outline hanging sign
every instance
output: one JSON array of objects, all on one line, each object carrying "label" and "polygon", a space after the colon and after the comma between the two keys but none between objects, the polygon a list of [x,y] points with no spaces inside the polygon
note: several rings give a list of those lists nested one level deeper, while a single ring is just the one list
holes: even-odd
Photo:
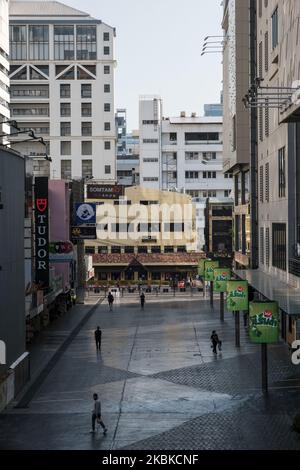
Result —
[{"label": "hanging sign", "polygon": [[277,343],[279,340],[279,307],[277,302],[251,302],[249,308],[249,334],[251,342],[261,344],[268,344]]},{"label": "hanging sign", "polygon": [[48,177],[35,177],[35,190],[34,188],[35,195],[35,255],[36,261],[35,266],[35,281],[40,287],[42,289],[49,287],[49,222],[48,199]]},{"label": "hanging sign", "polygon": [[248,295],[248,281],[227,281],[227,306],[228,310],[232,312],[239,311],[248,311],[249,306]]},{"label": "hanging sign", "polygon": [[219,293],[223,293],[227,291],[227,283],[231,278],[231,272],[230,268],[216,268],[218,269],[214,269],[214,292]]},{"label": "hanging sign", "polygon": [[219,262],[217,261],[210,261],[206,260],[205,262],[205,266],[204,271],[205,281],[214,281],[214,269],[218,268],[219,266]]}]

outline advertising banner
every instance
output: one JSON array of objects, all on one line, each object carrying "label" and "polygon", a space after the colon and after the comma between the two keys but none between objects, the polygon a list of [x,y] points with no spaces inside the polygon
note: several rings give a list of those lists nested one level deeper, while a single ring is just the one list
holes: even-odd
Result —
[{"label": "advertising banner", "polygon": [[76,205],[76,225],[91,224],[96,224],[96,204],[94,203],[79,203],[77,204]]},{"label": "advertising banner", "polygon": [[73,241],[78,240],[96,240],[97,238],[96,230],[96,226],[92,227],[93,226],[89,227],[77,226],[76,227],[72,227],[71,236]]},{"label": "advertising banner", "polygon": [[49,258],[51,263],[65,263],[72,262],[74,258],[74,253],[73,244],[69,241],[59,241],[57,242],[51,242],[49,245]]},{"label": "advertising banner", "polygon": [[205,262],[210,260],[204,258],[204,259],[199,260],[198,269],[198,274],[199,276],[204,277],[205,269]]},{"label": "advertising banner", "polygon": [[248,281],[227,281],[227,306],[228,310],[232,312],[239,311],[248,311],[249,306],[248,293]]},{"label": "advertising banner", "polygon": [[249,317],[249,333],[251,342],[259,344],[271,344],[279,342],[279,307],[277,302],[250,302]]},{"label": "advertising banner", "polygon": [[206,260],[205,262],[205,266],[204,271],[205,281],[214,281],[214,269],[218,268],[219,266],[219,262],[217,261],[210,261]]},{"label": "advertising banner", "polygon": [[225,293],[227,290],[227,283],[231,278],[231,272],[230,268],[216,268],[218,269],[214,269],[214,292],[219,293]]},{"label": "advertising banner", "polygon": [[36,257],[35,278],[35,282],[43,289],[49,287],[49,222],[48,199],[48,177],[35,177],[35,187],[34,191],[35,195],[35,253]]},{"label": "advertising banner", "polygon": [[94,184],[91,184],[87,185],[87,198],[90,199],[97,199],[95,200],[102,199],[119,199],[119,197],[124,195],[124,186],[120,185],[108,185]]}]

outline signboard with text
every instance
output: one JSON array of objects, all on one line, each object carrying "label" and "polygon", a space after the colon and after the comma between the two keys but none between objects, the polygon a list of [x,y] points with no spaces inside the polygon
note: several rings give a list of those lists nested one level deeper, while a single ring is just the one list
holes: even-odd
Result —
[{"label": "signboard with text", "polygon": [[87,199],[119,199],[121,195],[122,197],[124,194],[124,186],[120,185],[112,185],[94,184],[90,184],[88,185],[87,186]]},{"label": "signboard with text", "polygon": [[219,262],[217,261],[210,261],[206,260],[205,263],[204,273],[205,281],[214,281],[214,269],[218,268],[219,266]]},{"label": "signboard with text", "polygon": [[73,244],[69,241],[59,241],[57,242],[51,242],[49,246],[49,255],[50,263],[63,263],[72,262],[74,258],[74,251]]},{"label": "signboard with text", "polygon": [[249,306],[249,334],[251,342],[259,344],[271,344],[279,342],[279,307],[277,302],[252,302]]},{"label": "signboard with text", "polygon": [[214,292],[219,293],[225,293],[227,290],[227,283],[231,278],[231,272],[230,268],[216,268],[218,269],[214,269]]},{"label": "signboard with text", "polygon": [[35,266],[35,281],[40,287],[42,289],[49,287],[49,218],[48,195],[48,177],[36,177],[34,189],[35,197],[35,257],[36,261]]},{"label": "signboard with text", "polygon": [[95,224],[96,222],[96,204],[94,203],[80,203],[76,204],[76,225],[91,224]]},{"label": "signboard with text", "polygon": [[248,293],[248,281],[227,281],[227,306],[228,310],[232,312],[241,311],[248,311],[249,306]]},{"label": "signboard with text", "polygon": [[92,227],[77,226],[72,228],[71,234],[72,240],[93,240],[97,239],[96,228],[96,226]]}]

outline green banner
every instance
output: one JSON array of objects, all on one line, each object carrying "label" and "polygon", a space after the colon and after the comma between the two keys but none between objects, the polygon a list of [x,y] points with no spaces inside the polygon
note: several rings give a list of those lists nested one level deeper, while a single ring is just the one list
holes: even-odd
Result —
[{"label": "green banner", "polygon": [[210,261],[206,260],[205,263],[205,271],[204,275],[205,277],[205,281],[214,281],[214,269],[218,268],[219,266],[219,262],[217,261]]},{"label": "green banner", "polygon": [[231,272],[230,268],[216,268],[218,269],[214,269],[214,292],[219,293],[223,293],[227,291],[227,283],[231,278]]},{"label": "green banner", "polygon": [[206,258],[199,260],[198,269],[198,275],[202,277],[204,276],[205,272],[205,262],[208,261]]},{"label": "green banner", "polygon": [[279,340],[279,307],[277,302],[250,302],[249,317],[249,333],[251,342],[261,344],[268,344],[277,343]]},{"label": "green banner", "polygon": [[248,295],[248,281],[227,281],[227,306],[228,310],[233,312],[238,311],[248,311],[249,306]]}]

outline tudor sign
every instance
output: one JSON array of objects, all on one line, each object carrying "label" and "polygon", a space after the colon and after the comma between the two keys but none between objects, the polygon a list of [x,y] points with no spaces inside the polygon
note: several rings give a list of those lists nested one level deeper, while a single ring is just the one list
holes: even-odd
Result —
[{"label": "tudor sign", "polygon": [[48,208],[48,177],[37,177],[35,180],[35,250],[36,264],[35,281],[43,290],[49,286],[49,231]]}]

